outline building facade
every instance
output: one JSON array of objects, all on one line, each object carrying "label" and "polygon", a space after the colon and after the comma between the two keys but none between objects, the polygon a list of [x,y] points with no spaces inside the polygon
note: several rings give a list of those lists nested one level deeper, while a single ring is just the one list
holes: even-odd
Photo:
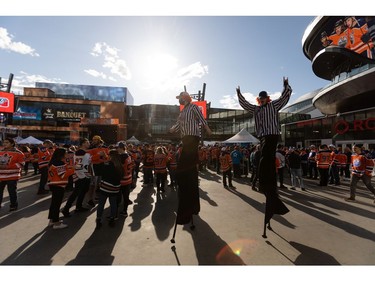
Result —
[{"label": "building facade", "polygon": [[[90,138],[94,135],[99,135],[108,143],[114,143],[120,140],[127,138],[126,129],[125,110],[127,98],[132,100],[130,93],[125,88],[107,87],[86,86],[87,91],[83,91],[84,85],[57,84],[49,83],[46,87],[24,88],[24,95],[16,96],[15,111],[13,114],[9,114],[6,126],[18,128],[18,135],[22,137],[33,136],[40,139],[51,139],[59,143],[77,143],[80,137],[85,137]],[[112,98],[107,101],[107,97],[104,93],[103,88],[106,88],[106,94],[111,94]],[[60,89],[58,94],[49,88]],[[71,89],[66,92],[60,88]],[[77,86],[77,91],[72,90]],[[42,85],[42,83],[36,83]]]},{"label": "building facade", "polygon": [[374,47],[375,37],[375,17],[365,16],[339,16],[329,17],[323,16],[316,18],[306,29],[302,42],[304,54],[312,63],[313,72],[319,77],[328,81],[328,85],[314,92],[311,100],[313,107],[319,110],[323,117],[318,117],[307,121],[285,124],[282,131],[286,145],[294,146],[307,146],[311,144],[332,143],[349,147],[355,143],[363,144],[367,149],[375,149],[375,83],[375,51]]}]

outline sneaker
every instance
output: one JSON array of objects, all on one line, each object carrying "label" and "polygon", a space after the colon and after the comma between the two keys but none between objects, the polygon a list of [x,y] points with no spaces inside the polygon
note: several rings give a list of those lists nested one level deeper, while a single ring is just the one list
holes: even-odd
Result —
[{"label": "sneaker", "polygon": [[65,209],[61,209],[61,212],[65,218],[71,217],[71,216],[69,211]]},{"label": "sneaker", "polygon": [[53,225],[53,229],[62,229],[68,227],[68,225],[63,223],[58,223],[60,224],[55,224]]},{"label": "sneaker", "polygon": [[291,187],[291,190],[296,190],[296,188],[295,187]]},{"label": "sneaker", "polygon": [[355,198],[351,197],[347,198],[344,200],[350,202],[355,202],[356,201]]},{"label": "sneaker", "polygon": [[128,218],[128,213],[126,211],[122,211],[121,213],[120,211],[120,215],[126,218],[127,216]]},{"label": "sneaker", "polygon": [[9,210],[9,212],[12,212],[17,210],[18,208],[18,206],[11,206]]},{"label": "sneaker", "polygon": [[228,185],[225,185],[222,187],[227,188],[228,188]]},{"label": "sneaker", "polygon": [[[48,226],[51,227],[49,226],[54,226],[55,224],[55,222],[51,221],[49,221]],[[60,223],[63,223],[62,219],[61,221],[60,219]]]},{"label": "sneaker", "polygon": [[301,188],[302,191],[306,191],[306,189],[305,188]]},{"label": "sneaker", "polygon": [[280,188],[283,189],[287,189],[287,187],[283,185],[281,185]]}]

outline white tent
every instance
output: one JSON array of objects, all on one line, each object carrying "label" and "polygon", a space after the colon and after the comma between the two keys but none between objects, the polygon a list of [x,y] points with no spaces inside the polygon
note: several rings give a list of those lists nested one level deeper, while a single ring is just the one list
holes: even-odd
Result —
[{"label": "white tent", "polygon": [[23,140],[23,138],[19,136],[18,136],[14,138],[13,138],[16,143],[17,143],[22,140]]},{"label": "white tent", "polygon": [[244,129],[242,129],[242,130],[232,137],[222,142],[223,143],[249,143],[256,144],[260,142],[260,141]]},{"label": "white tent", "polygon": [[140,141],[139,140],[134,137],[136,136],[133,136],[127,140],[126,139],[126,143],[136,144],[140,144]]},{"label": "white tent", "polygon": [[42,141],[37,139],[32,136],[30,136],[18,142],[18,144],[41,144],[44,142]]}]

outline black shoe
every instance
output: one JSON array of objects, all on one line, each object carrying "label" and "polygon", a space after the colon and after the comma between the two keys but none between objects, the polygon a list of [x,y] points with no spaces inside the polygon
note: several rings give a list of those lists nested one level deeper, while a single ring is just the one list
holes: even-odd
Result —
[{"label": "black shoe", "polygon": [[121,213],[120,211],[120,215],[126,218],[127,216],[128,218],[128,213],[126,211],[122,211]]},{"label": "black shoe", "polygon": [[92,207],[95,207],[96,204],[95,203],[93,200],[91,200],[87,202],[88,205]]},{"label": "black shoe", "polygon": [[64,209],[62,209],[61,212],[65,218],[71,217],[70,212],[68,210]]},{"label": "black shoe", "polygon": [[12,212],[17,210],[18,208],[18,206],[10,206],[9,212]]},{"label": "black shoe", "polygon": [[223,185],[224,188],[228,188],[228,185]]},{"label": "black shoe", "polygon": [[76,208],[75,211],[76,212],[83,212],[88,211],[91,209],[83,207],[78,207],[80,208]]},{"label": "black shoe", "polygon": [[118,220],[118,216],[113,217],[109,216],[107,216],[107,219],[108,221],[115,220],[113,221]]},{"label": "black shoe", "polygon": [[116,218],[112,217],[110,217],[109,222],[109,226],[114,227],[115,226],[115,222]]},{"label": "black shoe", "polygon": [[287,187],[283,185],[281,185],[280,188],[285,189],[287,189]]},{"label": "black shoe", "polygon": [[48,190],[39,190],[37,193],[37,195],[41,195],[48,194]]}]

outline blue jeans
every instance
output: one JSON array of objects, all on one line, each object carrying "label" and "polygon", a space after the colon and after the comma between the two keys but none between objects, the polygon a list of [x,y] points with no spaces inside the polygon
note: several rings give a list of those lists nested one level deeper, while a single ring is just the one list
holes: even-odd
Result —
[{"label": "blue jeans", "polygon": [[100,190],[99,191],[99,200],[97,208],[97,220],[100,220],[102,216],[107,198],[109,198],[110,208],[110,217],[114,217],[113,218],[117,216],[117,199],[118,193],[110,193]]},{"label": "blue jeans", "polygon": [[9,194],[10,202],[10,207],[18,207],[17,192],[17,180],[9,180],[7,181],[1,181],[0,184],[0,205],[1,205],[3,197],[3,193],[6,185]]},{"label": "blue jeans", "polygon": [[300,188],[304,188],[304,184],[302,176],[302,170],[301,168],[295,169],[297,168],[292,168],[290,169],[291,175],[291,179],[292,187],[296,187],[297,183],[298,180],[300,187]]}]

